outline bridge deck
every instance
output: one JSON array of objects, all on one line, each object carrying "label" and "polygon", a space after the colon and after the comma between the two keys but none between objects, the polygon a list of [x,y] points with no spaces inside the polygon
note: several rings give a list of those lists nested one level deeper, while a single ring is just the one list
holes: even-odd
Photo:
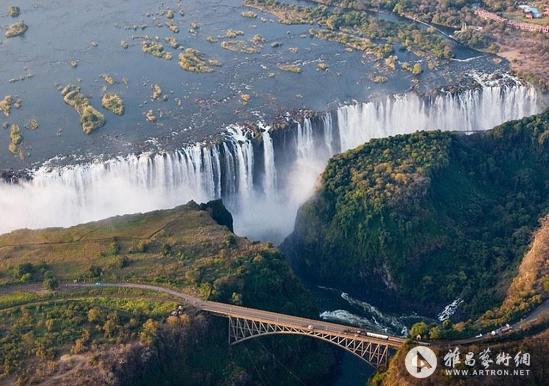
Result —
[{"label": "bridge deck", "polygon": [[[128,283],[102,283],[98,284],[67,284],[63,287],[110,287],[133,288],[148,290],[165,293],[176,297],[197,308],[220,316],[245,319],[266,323],[275,324],[286,327],[302,329],[306,329],[311,325],[315,331],[321,331],[333,335],[345,338],[351,338],[355,340],[385,345],[394,348],[398,348],[402,346],[406,340],[400,337],[388,336],[388,339],[384,339],[368,336],[364,334],[357,334],[358,328],[339,324],[322,321],[261,310],[245,307],[210,301],[205,301],[190,295],[175,290],[151,285]],[[368,331],[361,329],[361,331],[368,332]]]},{"label": "bridge deck", "polygon": [[403,345],[406,340],[399,337],[389,336],[388,339],[383,339],[356,333],[359,328],[333,323],[283,314],[227,304],[208,301],[201,301],[196,305],[202,310],[225,317],[243,318],[260,322],[275,324],[287,327],[303,329],[312,326],[314,330],[328,333],[333,335],[387,345],[394,348],[398,348]]}]

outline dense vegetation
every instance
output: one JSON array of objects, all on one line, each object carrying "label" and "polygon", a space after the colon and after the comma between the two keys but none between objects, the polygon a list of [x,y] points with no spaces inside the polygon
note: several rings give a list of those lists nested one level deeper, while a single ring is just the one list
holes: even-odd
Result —
[{"label": "dense vegetation", "polygon": [[227,321],[206,316],[188,308],[179,316],[169,316],[176,305],[173,299],[137,290],[83,289],[77,292],[60,289],[52,293],[60,282],[146,282],[179,289],[203,298],[308,316],[317,315],[311,299],[290,270],[283,256],[272,246],[237,237],[230,230],[232,217],[219,201],[205,205],[190,204],[170,210],[118,217],[65,229],[56,228],[37,231],[23,230],[0,236],[0,377],[25,384],[55,377],[62,384],[74,384],[73,371],[78,374],[79,383],[90,384],[238,384],[319,382],[329,372],[332,358],[329,349],[309,339],[274,337],[231,348],[226,344]]},{"label": "dense vegetation", "polygon": [[[473,17],[472,7],[480,5],[480,2],[475,0],[456,0],[452,1],[442,0],[337,0],[309,0],[312,2],[346,9],[357,10],[380,9],[394,12],[400,15],[416,18],[429,23],[456,28],[460,28],[463,22],[469,20]],[[510,7],[514,6],[515,1],[495,0],[488,0],[482,2],[487,9],[494,11],[502,11]]]},{"label": "dense vegetation", "polygon": [[[453,35],[459,41],[473,48],[498,54],[510,61],[513,72],[540,88],[549,89],[549,77],[546,67],[549,54],[549,38],[547,34],[521,31],[507,26],[501,23],[484,20],[475,14],[474,7],[479,6],[489,11],[494,12],[505,18],[525,22],[546,23],[546,18],[539,21],[525,19],[523,12],[516,7],[519,2],[508,0],[488,0],[481,2],[474,0],[459,0],[453,1],[439,0],[311,0],[311,2],[340,8],[347,11],[381,10],[394,13],[409,18],[432,24],[445,26],[456,30]],[[538,8],[543,9],[542,3],[538,3]]]},{"label": "dense vegetation", "polygon": [[433,31],[427,31],[415,25],[392,22],[375,17],[359,10],[330,8],[322,5],[318,6],[304,7],[282,3],[272,0],[246,0],[246,4],[272,13],[277,16],[282,23],[293,24],[309,24],[320,25],[326,28],[325,30],[312,30],[312,35],[318,38],[337,41],[351,48],[361,50],[380,57],[387,57],[393,53],[393,43],[398,42],[402,48],[414,53],[419,57],[426,57],[436,59],[451,58],[453,54],[451,45]]},{"label": "dense vegetation", "polygon": [[[300,209],[294,232],[285,243],[297,267],[319,281],[358,291],[386,293],[387,289],[415,307],[424,306],[425,311],[433,311],[457,298],[464,298],[463,312],[469,316],[478,315],[501,302],[517,267],[527,248],[533,231],[549,208],[549,111],[537,116],[505,124],[490,131],[469,136],[451,133],[423,132],[376,140],[333,158],[322,175],[322,185],[316,195]],[[540,302],[540,297],[529,297],[531,303]]]},{"label": "dense vegetation", "polygon": [[[411,346],[405,344],[390,360],[387,369],[382,369],[371,378],[369,384],[371,386],[410,386],[420,384],[426,386],[462,385],[481,386],[511,386],[522,385],[541,386],[546,385],[549,374],[549,368],[544,364],[548,361],[547,343],[549,339],[549,332],[546,328],[543,332],[528,331],[528,337],[517,337],[503,341],[479,343],[459,346],[461,362],[456,365],[456,369],[469,369],[470,374],[466,376],[446,375],[443,370],[449,369],[442,359],[449,350],[456,347],[443,345],[431,347],[435,352],[440,361],[434,374],[418,382],[417,378],[413,378],[406,369],[404,362],[405,357]],[[472,371],[476,370],[478,374],[485,369],[478,358],[480,353],[485,349],[490,349],[489,356],[494,363],[490,363],[489,369],[507,369],[511,371],[515,368],[531,371],[528,376],[493,376],[471,375]],[[519,353],[530,353],[531,361],[529,366],[523,365],[516,367],[513,358],[508,367],[496,364],[496,356],[501,353],[507,353],[513,357]],[[465,353],[473,352],[476,359],[474,366],[465,365]]]}]

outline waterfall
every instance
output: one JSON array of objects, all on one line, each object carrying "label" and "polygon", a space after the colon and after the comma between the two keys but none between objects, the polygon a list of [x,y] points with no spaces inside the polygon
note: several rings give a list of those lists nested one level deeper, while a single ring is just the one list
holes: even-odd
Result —
[{"label": "waterfall", "polygon": [[237,186],[238,195],[245,200],[248,200],[252,191],[253,185],[253,164],[254,160],[253,147],[252,143],[241,127],[234,125],[229,128],[228,130],[235,142],[233,142],[236,162],[238,169],[238,188]]},{"label": "waterfall", "polygon": [[37,228],[53,226],[67,226],[122,214],[169,208],[194,200],[200,202],[222,197],[234,215],[236,232],[252,237],[279,241],[291,231],[298,207],[310,196],[318,176],[330,156],[354,147],[373,138],[430,129],[471,131],[489,129],[508,120],[517,119],[540,112],[544,106],[544,98],[533,89],[518,82],[511,84],[488,84],[479,79],[479,87],[455,93],[440,93],[436,96],[424,97],[411,93],[389,96],[367,102],[342,106],[335,110],[296,121],[288,117],[289,129],[277,130],[259,122],[260,134],[255,134],[237,125],[228,126],[222,141],[209,144],[201,143],[190,145],[173,152],[134,154],[109,160],[55,167],[44,165],[32,171],[32,179],[15,184],[0,182],[0,233],[20,228]]},{"label": "waterfall", "polygon": [[539,111],[537,92],[533,89],[525,86],[507,87],[494,86],[463,91],[456,95],[446,95],[442,94],[429,98],[423,98],[414,93],[399,95],[374,102],[350,105],[338,109],[337,114],[341,151],[350,149],[375,138],[398,134],[410,133],[420,130],[467,131],[486,130],[512,119],[516,119],[533,114]]},{"label": "waterfall", "polygon": [[314,156],[314,145],[312,124],[309,118],[305,118],[302,124],[298,122],[297,125],[297,129],[296,146],[298,154],[298,158],[300,161],[304,161]]},{"label": "waterfall", "polygon": [[266,196],[273,198],[276,196],[277,174],[275,163],[275,155],[274,150],[273,141],[269,132],[272,127],[260,125],[260,128],[263,129],[262,134],[263,146],[264,162],[265,168],[263,189]]},{"label": "waterfall", "polygon": [[334,149],[333,138],[333,130],[332,115],[328,112],[323,115],[324,139],[324,143],[326,147],[326,150],[330,155],[335,153]]}]

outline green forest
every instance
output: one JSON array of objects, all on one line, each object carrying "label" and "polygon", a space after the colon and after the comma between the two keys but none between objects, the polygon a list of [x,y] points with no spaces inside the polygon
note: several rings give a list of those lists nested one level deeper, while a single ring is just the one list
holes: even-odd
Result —
[{"label": "green forest", "polygon": [[476,316],[500,303],[542,217],[549,210],[549,111],[537,116],[504,124],[490,131],[471,135],[457,133],[423,132],[375,140],[331,159],[322,176],[322,184],[315,196],[300,209],[294,232],[283,246],[289,250],[297,269],[308,272],[316,280],[367,294],[388,291],[409,305],[431,313],[458,298],[465,300],[462,310],[465,316]]}]

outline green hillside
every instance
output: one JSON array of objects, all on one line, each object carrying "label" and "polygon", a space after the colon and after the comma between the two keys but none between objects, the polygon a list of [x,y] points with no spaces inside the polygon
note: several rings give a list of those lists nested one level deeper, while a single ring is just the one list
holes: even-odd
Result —
[{"label": "green hillside", "polygon": [[180,290],[207,299],[306,316],[316,316],[317,312],[311,298],[290,270],[283,256],[269,244],[253,242],[232,234],[232,217],[219,201],[203,205],[192,203],[170,210],[124,216],[64,229],[23,230],[0,236],[0,382],[27,384],[47,381],[57,385],[100,385],[104,384],[161,385],[213,385],[298,384],[302,381],[321,384],[333,365],[332,353],[326,346],[307,338],[285,337],[260,338],[231,348],[227,343],[227,320],[206,315],[186,306],[182,315],[170,316],[177,304],[170,297],[140,290],[96,288],[73,291],[55,290],[56,284],[66,282],[118,282],[151,283]]},{"label": "green hillside", "polygon": [[323,173],[321,186],[315,196],[299,210],[294,233],[283,243],[296,267],[317,281],[364,294],[390,296],[423,311],[434,311],[459,297],[465,300],[462,310],[466,316],[477,315],[500,303],[530,242],[531,235],[549,206],[549,111],[540,115],[504,124],[488,132],[471,135],[436,132],[423,132],[376,140],[333,158]]}]

